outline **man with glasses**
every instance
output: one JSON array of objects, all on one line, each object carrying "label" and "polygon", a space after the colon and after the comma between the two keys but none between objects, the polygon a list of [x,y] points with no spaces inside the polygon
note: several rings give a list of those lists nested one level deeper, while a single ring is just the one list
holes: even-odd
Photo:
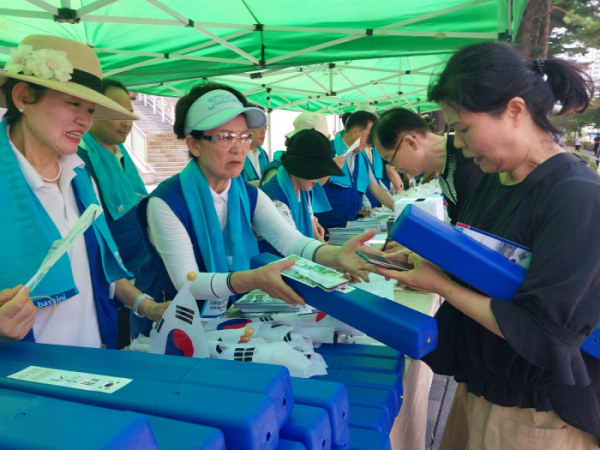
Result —
[{"label": "man with glasses", "polygon": [[[369,134],[373,125],[377,119],[376,115],[367,111],[357,111],[348,118],[345,131],[336,135],[335,139],[331,141],[332,157],[345,156],[345,162],[342,168],[344,175],[331,177],[327,183],[323,186],[333,210],[327,212],[316,214],[319,221],[325,228],[338,227],[345,227],[348,221],[356,220],[361,210],[367,212],[361,214],[368,215],[369,204],[364,195],[368,191],[382,204],[393,210],[394,202],[392,198],[379,184],[371,169],[367,156],[363,150],[367,147]],[[349,148],[358,141],[358,143],[351,152]]]},{"label": "man with glasses", "polygon": [[393,108],[383,113],[371,131],[370,138],[379,154],[386,163],[401,172],[415,177],[425,172],[440,172],[440,185],[447,201],[448,215],[453,220],[457,215],[458,209],[466,200],[483,173],[474,162],[472,158],[468,159],[463,156],[462,150],[454,147],[454,135],[440,136],[432,133],[424,119],[417,114],[404,108]]}]

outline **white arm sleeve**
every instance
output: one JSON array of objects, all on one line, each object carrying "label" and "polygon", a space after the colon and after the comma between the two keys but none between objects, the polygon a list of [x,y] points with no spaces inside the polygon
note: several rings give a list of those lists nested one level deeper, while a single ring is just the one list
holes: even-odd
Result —
[{"label": "white arm sleeve", "polygon": [[293,255],[297,255],[307,259],[313,260],[315,251],[323,244],[317,240],[303,236],[298,230],[294,228],[284,219],[268,196],[262,191],[258,189],[258,197],[254,215],[253,228],[280,253],[285,256]]},{"label": "white arm sleeve", "polygon": [[290,208],[284,203],[278,200],[273,200],[273,204],[274,204],[277,210],[286,221],[295,229],[297,229],[297,227],[293,218],[291,214]]},{"label": "white arm sleeve", "polygon": [[193,296],[199,300],[217,299],[226,297],[236,294],[228,288],[227,280],[229,273],[210,273],[200,272],[196,261],[191,240],[184,226],[170,208],[161,198],[151,197],[148,202],[147,213],[149,239],[155,249],[162,259],[173,284],[178,291],[183,287],[187,280],[187,273],[196,272],[196,279],[191,284],[190,289]]}]

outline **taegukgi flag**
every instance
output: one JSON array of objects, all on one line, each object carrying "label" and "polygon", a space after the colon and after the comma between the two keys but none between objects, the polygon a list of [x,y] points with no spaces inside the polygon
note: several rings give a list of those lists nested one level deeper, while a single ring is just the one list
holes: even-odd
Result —
[{"label": "taegukgi flag", "polygon": [[151,331],[149,353],[201,358],[206,358],[210,357],[209,347],[205,335],[196,301],[189,289],[190,282],[187,282],[174,298],[170,305],[156,325]]}]

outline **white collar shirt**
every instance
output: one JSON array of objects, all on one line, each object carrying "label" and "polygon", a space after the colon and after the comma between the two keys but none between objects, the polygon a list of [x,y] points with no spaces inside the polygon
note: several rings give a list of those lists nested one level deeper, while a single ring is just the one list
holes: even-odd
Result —
[{"label": "white collar shirt", "polygon": [[[101,348],[102,343],[86,245],[83,235],[68,250],[74,281],[79,293],[67,300],[56,304],[55,312],[53,305],[47,306],[37,312],[33,328],[36,342],[51,344]],[[22,153],[11,142],[11,146],[26,181],[46,211],[63,238],[67,235],[80,216],[73,188],[71,183],[76,174],[74,169],[84,167],[84,162],[76,154],[60,156],[60,161],[63,168],[59,184],[45,183]]]},{"label": "white collar shirt", "polygon": [[228,215],[228,195],[231,185],[231,180],[229,180],[226,188],[218,195],[213,189],[209,187],[215,208],[219,221],[222,232],[224,229],[227,221]]},{"label": "white collar shirt", "polygon": [[250,161],[253,167],[257,174],[259,179],[262,177],[262,171],[259,158],[261,153],[259,149],[257,148],[255,152],[251,149],[247,152],[247,157]]},{"label": "white collar shirt", "polygon": [[[357,153],[352,152],[348,154],[346,154],[345,159],[351,179],[353,179],[354,175],[354,170],[356,157]],[[343,139],[341,140],[344,153],[346,153],[349,148],[349,147]]]}]

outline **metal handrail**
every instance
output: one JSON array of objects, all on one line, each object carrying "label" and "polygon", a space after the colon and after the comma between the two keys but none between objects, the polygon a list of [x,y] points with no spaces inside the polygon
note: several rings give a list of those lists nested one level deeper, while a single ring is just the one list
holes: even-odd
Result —
[{"label": "metal handrail", "polygon": [[173,102],[170,101],[163,97],[140,93],[140,100],[143,100],[145,106],[150,105],[153,109],[153,114],[160,114],[162,122],[166,122],[173,125],[175,121],[175,110]]},{"label": "metal handrail", "polygon": [[147,156],[147,138],[143,131],[134,123],[133,124],[132,128],[124,144],[127,149],[141,162],[146,169],[148,169]]}]

